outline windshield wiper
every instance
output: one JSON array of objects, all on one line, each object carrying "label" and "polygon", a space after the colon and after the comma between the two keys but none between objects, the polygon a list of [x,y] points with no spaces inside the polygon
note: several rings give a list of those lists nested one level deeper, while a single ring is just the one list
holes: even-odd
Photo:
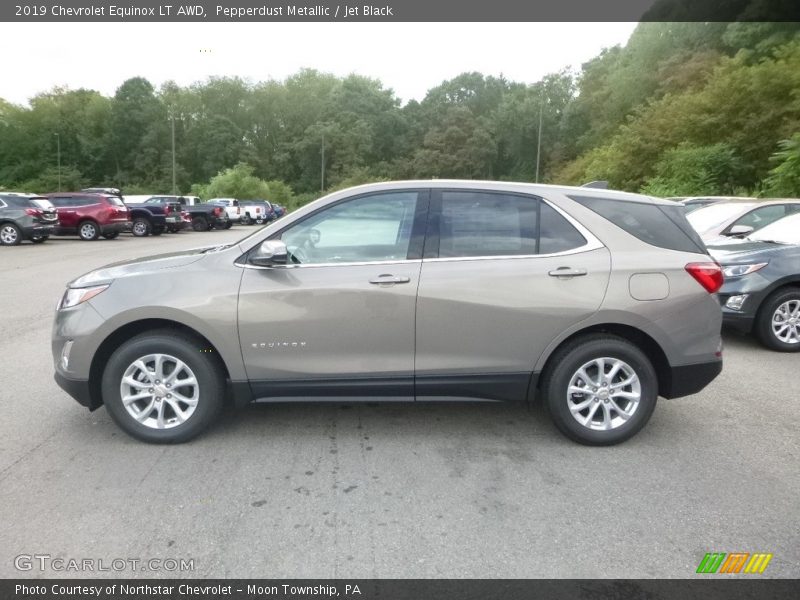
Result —
[{"label": "windshield wiper", "polygon": [[228,248],[232,245],[230,244],[224,244],[226,245],[221,245],[208,248],[205,249],[200,252],[204,254],[207,253],[220,251]]}]

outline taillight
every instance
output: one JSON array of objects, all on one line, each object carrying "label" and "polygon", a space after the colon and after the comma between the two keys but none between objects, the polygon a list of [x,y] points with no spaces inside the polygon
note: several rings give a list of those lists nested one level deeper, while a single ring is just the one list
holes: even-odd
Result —
[{"label": "taillight", "polygon": [[240,207],[237,207],[236,212],[236,214],[240,214]]},{"label": "taillight", "polygon": [[715,293],[723,286],[724,279],[721,267],[717,262],[698,262],[696,263],[690,263],[685,266],[686,271],[711,294]]},{"label": "taillight", "polygon": [[164,210],[165,216],[168,216],[170,214],[171,210],[169,206],[167,205],[166,204]]},{"label": "taillight", "polygon": [[215,207],[213,211],[215,216],[220,216],[221,212],[222,209],[218,207]]},{"label": "taillight", "polygon": [[25,208],[25,213],[30,216],[37,217],[41,217],[42,215],[41,211],[37,209],[29,208]]}]

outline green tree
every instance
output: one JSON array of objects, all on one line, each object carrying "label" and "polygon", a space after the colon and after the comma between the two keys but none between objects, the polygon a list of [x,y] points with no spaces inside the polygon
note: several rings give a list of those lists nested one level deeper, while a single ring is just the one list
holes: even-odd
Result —
[{"label": "green tree", "polygon": [[800,198],[800,133],[796,133],[790,138],[779,142],[779,149],[770,159],[775,165],[770,171],[764,182],[764,191],[766,195],[777,197],[791,197]]}]

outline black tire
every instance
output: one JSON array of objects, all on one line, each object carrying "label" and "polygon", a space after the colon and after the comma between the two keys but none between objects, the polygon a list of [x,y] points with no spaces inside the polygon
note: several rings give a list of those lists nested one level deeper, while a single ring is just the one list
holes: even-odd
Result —
[{"label": "black tire", "polygon": [[210,229],[208,220],[203,216],[196,216],[192,218],[192,230],[199,232],[206,231]]},{"label": "black tire", "polygon": [[86,241],[96,241],[100,235],[100,229],[96,222],[89,220],[79,223],[78,228],[78,234],[81,240]]},{"label": "black tire", "polygon": [[233,225],[233,222],[229,221],[225,223],[224,228],[226,230],[230,229]]},{"label": "black tire", "polygon": [[112,240],[117,238],[119,236],[119,232],[109,232],[111,233],[107,233],[103,234],[103,237],[108,240]]},{"label": "black tire", "polygon": [[[658,393],[658,381],[654,368],[645,354],[631,342],[615,336],[604,334],[591,334],[573,340],[558,350],[552,357],[543,378],[542,387],[544,402],[555,424],[561,432],[571,439],[582,444],[597,446],[618,444],[630,438],[643,428],[650,418],[656,405]],[[627,420],[622,420],[622,413],[614,409],[616,401],[624,412],[631,408],[630,400],[620,397],[606,399],[607,389],[602,387],[597,388],[587,387],[587,394],[571,394],[568,400],[568,388],[573,377],[579,377],[578,370],[594,359],[609,358],[623,362],[637,377],[640,388],[638,405],[632,411]],[[609,429],[594,429],[590,425],[580,423],[570,410],[570,401],[577,406],[586,401],[588,406],[577,414],[584,419],[591,418],[594,425],[600,427],[600,417],[607,415],[612,425],[615,419],[619,424]],[[599,368],[594,366],[594,373],[588,372],[589,377],[599,376]],[[621,370],[611,379],[619,384]],[[621,392],[631,392],[630,386],[621,387]],[[592,384],[578,378],[577,382],[586,386]],[[610,362],[604,370],[604,374],[610,373]],[[593,388],[600,392],[596,397],[592,392]]]},{"label": "black tire", "polygon": [[254,221],[250,218],[249,214],[243,214],[241,218],[241,224],[244,225],[251,225]]},{"label": "black tire", "polygon": [[[141,334],[127,341],[112,354],[103,372],[101,387],[103,400],[109,414],[119,427],[134,438],[151,443],[180,443],[188,441],[201,433],[216,420],[223,406],[226,386],[222,367],[217,357],[211,353],[201,352],[205,346],[193,337],[171,330],[157,330]],[[182,361],[189,369],[197,382],[197,402],[193,413],[183,422],[168,428],[156,428],[137,421],[124,405],[122,399],[122,380],[125,373],[137,360],[152,354],[164,354]],[[165,398],[157,403],[150,398],[132,403],[133,409],[157,421],[159,408],[163,402],[163,422],[168,423],[170,419],[177,420],[177,414]],[[172,390],[182,389],[182,393],[193,393],[194,386],[174,386]],[[165,382],[160,380],[158,388],[154,383],[153,389],[168,393]],[[188,406],[179,404],[178,409],[189,410]],[[181,402],[174,399],[170,402]]]},{"label": "black tire", "polygon": [[149,220],[142,217],[138,217],[133,220],[132,225],[132,232],[134,236],[139,237],[144,237],[149,236],[152,230],[152,226]]},{"label": "black tire", "polygon": [[[795,308],[800,306],[800,288],[785,288],[776,291],[762,302],[757,315],[754,328],[756,335],[763,345],[772,350],[783,352],[795,352],[800,351],[800,340],[787,342],[779,338],[773,327],[773,322],[777,316],[785,321],[785,316],[778,314],[779,308],[787,304],[794,313]],[[787,324],[795,330],[795,338],[800,332],[800,320],[796,317],[790,317],[796,320]]]},{"label": "black tire", "polygon": [[35,244],[39,244],[43,243],[49,239],[49,235],[40,235],[32,237],[31,238],[31,242]]}]

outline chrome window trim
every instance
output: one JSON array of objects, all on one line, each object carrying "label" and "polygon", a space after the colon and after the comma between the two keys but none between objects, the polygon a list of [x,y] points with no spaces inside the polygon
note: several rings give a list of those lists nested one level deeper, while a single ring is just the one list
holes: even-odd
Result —
[{"label": "chrome window trim", "polygon": [[378,261],[343,262],[337,263],[292,264],[268,266],[270,267],[253,265],[239,261],[234,262],[235,266],[248,269],[266,270],[283,269],[309,268],[328,267],[362,266],[381,265],[414,264],[420,264],[424,261],[420,259],[411,260],[404,259],[400,260]]},{"label": "chrome window trim", "polygon": [[586,244],[577,248],[557,253],[516,255],[499,255],[477,256],[452,257],[438,258],[428,258],[423,261],[427,263],[440,262],[472,261],[477,260],[501,260],[524,259],[550,258],[578,254],[604,248],[602,244],[598,242],[597,244]]},{"label": "chrome window trim", "polygon": [[0,208],[7,208],[8,206],[1,198],[0,201]]}]

